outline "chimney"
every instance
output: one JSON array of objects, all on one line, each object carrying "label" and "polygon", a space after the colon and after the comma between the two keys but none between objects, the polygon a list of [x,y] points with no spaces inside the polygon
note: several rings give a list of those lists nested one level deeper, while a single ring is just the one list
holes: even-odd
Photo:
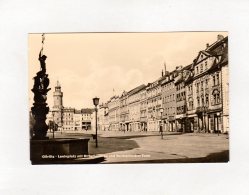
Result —
[{"label": "chimney", "polygon": [[217,41],[222,41],[220,40],[224,39],[224,36],[220,34],[218,35],[217,36]]},{"label": "chimney", "polygon": [[162,69],[162,71],[162,78],[164,74],[163,71]]},{"label": "chimney", "polygon": [[207,43],[206,46],[207,49],[209,47],[209,43]]}]

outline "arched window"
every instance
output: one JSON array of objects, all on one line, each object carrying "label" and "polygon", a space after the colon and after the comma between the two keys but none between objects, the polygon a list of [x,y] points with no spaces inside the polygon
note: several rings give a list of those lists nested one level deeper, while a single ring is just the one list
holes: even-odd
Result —
[{"label": "arched window", "polygon": [[193,108],[193,99],[191,97],[188,99],[189,103],[188,110],[192,110]]}]

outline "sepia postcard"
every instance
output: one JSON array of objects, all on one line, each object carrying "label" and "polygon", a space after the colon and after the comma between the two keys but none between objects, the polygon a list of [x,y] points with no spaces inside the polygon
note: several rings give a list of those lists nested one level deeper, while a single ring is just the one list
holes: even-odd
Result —
[{"label": "sepia postcard", "polygon": [[30,33],[28,39],[29,86],[30,152],[30,159],[32,164],[79,164],[148,163],[204,163],[229,162],[229,86],[228,43],[228,32],[213,32],[194,32],[116,33]]}]

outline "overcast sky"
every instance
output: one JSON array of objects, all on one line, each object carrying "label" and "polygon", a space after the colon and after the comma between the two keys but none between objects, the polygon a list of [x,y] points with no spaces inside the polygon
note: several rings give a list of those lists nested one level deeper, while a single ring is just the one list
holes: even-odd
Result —
[{"label": "overcast sky", "polygon": [[[78,109],[88,107],[93,107],[92,98],[96,96],[100,98],[100,102],[106,102],[113,94],[120,95],[123,90],[129,91],[141,84],[146,84],[155,80],[160,77],[165,61],[168,72],[174,70],[176,66],[182,65],[184,66],[190,64],[197,55],[199,51],[205,49],[207,43],[211,44],[217,40],[217,35],[220,34],[227,36],[227,32],[191,32],[189,33],[184,32],[180,33],[79,33],[45,34],[44,49],[44,54],[47,55],[46,65],[50,80],[50,86],[52,90],[48,92],[48,98],[47,102],[50,108],[53,106],[53,92],[57,79],[61,83],[63,94],[64,92],[63,103],[65,107],[74,107]],[[40,68],[38,57],[41,47],[42,34],[29,34],[29,49],[28,53],[29,59],[29,90],[34,84],[32,79]],[[29,91],[30,106],[33,102],[33,93]]]}]

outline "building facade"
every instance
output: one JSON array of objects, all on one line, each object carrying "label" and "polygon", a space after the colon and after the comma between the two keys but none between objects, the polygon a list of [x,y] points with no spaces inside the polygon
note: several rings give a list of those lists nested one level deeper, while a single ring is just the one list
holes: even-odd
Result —
[{"label": "building facade", "polygon": [[130,122],[129,120],[128,130],[133,131],[141,131],[140,112],[141,108],[140,110],[141,103],[140,101],[141,95],[146,86],[143,84],[135,88],[128,92],[128,97],[127,101],[128,105],[129,116]]},{"label": "building facade", "polygon": [[48,123],[49,121],[53,121],[58,128],[58,130],[62,132],[73,131],[81,131],[86,130],[84,131],[91,130],[93,127],[94,121],[93,115],[94,117],[94,109],[90,108],[86,108],[78,110],[74,108],[68,107],[64,107],[63,104],[63,93],[61,90],[61,86],[58,81],[57,81],[53,95],[54,100],[54,104],[52,108],[49,113],[48,119]]},{"label": "building facade", "polygon": [[109,130],[116,131],[120,130],[120,103],[119,96],[114,96],[112,97],[111,97],[109,101],[107,103],[108,108],[109,124]]},{"label": "building facade", "polygon": [[160,109],[162,106],[162,99],[161,95],[162,93],[161,82],[163,78],[161,76],[159,79],[152,83],[149,83],[146,88],[147,96],[147,127],[148,131],[159,131],[159,128],[161,120],[161,116]]},{"label": "building facade", "polygon": [[[159,131],[159,126],[163,125],[163,131],[167,131],[215,133],[229,133],[229,110],[228,49],[228,38],[218,34],[216,41],[212,45],[207,44],[205,49],[200,51],[192,63],[186,66],[178,66],[171,72],[163,71],[161,77],[154,81],[145,85],[143,84],[127,92],[125,91],[119,96],[114,95],[105,103],[99,106],[97,122],[98,121],[98,130],[123,131]],[[63,107],[63,95],[59,82],[57,82],[53,95],[54,99],[54,104],[52,109],[53,115],[52,120],[62,129],[66,131],[87,130],[94,128],[95,120],[95,112],[93,108],[77,110],[73,108],[67,108]]]},{"label": "building facade", "polygon": [[171,131],[176,131],[176,123],[175,119],[176,113],[176,89],[174,81],[174,79],[177,75],[177,72],[175,71],[172,72],[166,75],[165,79],[163,80],[161,84],[162,90],[162,104],[163,112],[162,117],[164,121],[164,131],[168,131],[173,132]]}]

